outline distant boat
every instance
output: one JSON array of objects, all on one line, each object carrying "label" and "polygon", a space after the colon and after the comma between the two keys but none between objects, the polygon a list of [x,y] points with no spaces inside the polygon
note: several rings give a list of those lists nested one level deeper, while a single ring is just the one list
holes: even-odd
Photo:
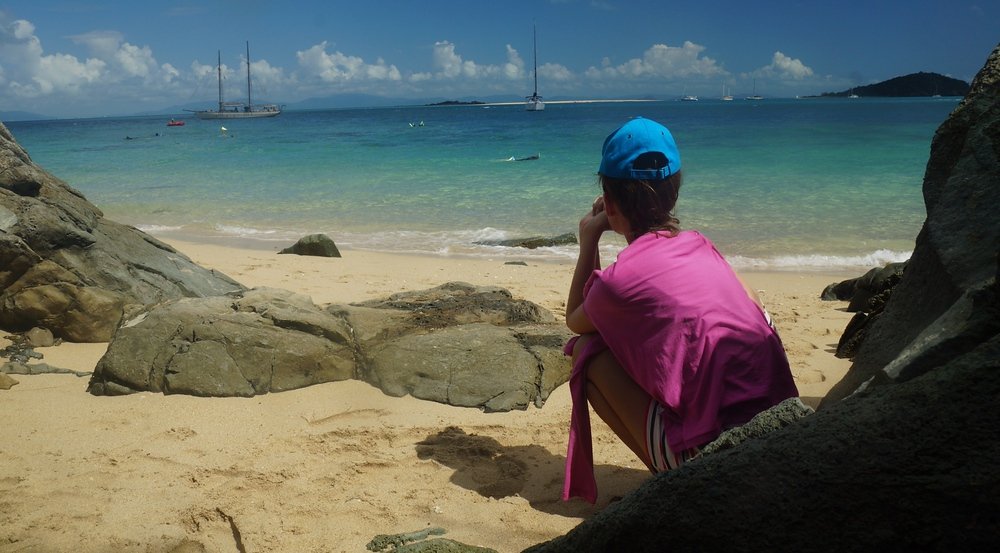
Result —
[{"label": "distant boat", "polygon": [[697,96],[693,95],[686,95],[682,96],[681,101],[689,101],[689,102],[693,101],[697,101],[699,100]]},{"label": "distant boat", "polygon": [[170,119],[167,124],[168,127],[183,126],[185,125],[185,121],[181,120]]},{"label": "distant boat", "polygon": [[218,54],[218,61],[217,65],[219,98],[217,110],[203,110],[194,112],[199,119],[233,119],[252,118],[275,117],[281,113],[281,108],[274,104],[252,104],[250,65],[249,43],[247,42],[246,58],[247,72],[247,102],[226,102],[223,98],[223,90],[221,64],[221,50]]},{"label": "distant boat", "polygon": [[756,94],[756,82],[754,78],[753,85],[753,92],[751,96],[748,96],[744,99],[749,100],[761,100],[765,99],[761,96]]},{"label": "distant boat", "polygon": [[526,111],[543,111],[545,107],[542,97],[538,95],[537,78],[537,32],[535,27],[533,25],[533,46],[534,68],[534,91],[532,95],[526,98],[526,103],[525,107]]},{"label": "distant boat", "polygon": [[725,84],[724,86],[723,84],[723,95],[721,98],[722,101],[733,101],[734,99],[732,95],[727,93]]},{"label": "distant boat", "polygon": [[860,98],[860,96],[854,93],[854,89],[852,88],[851,87],[849,95],[847,97],[851,99],[855,99]]}]

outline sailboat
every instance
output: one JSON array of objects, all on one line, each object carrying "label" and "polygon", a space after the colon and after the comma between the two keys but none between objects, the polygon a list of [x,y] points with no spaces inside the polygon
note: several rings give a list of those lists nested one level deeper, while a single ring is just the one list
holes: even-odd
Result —
[{"label": "sailboat", "polygon": [[526,102],[525,109],[528,111],[543,111],[545,107],[542,97],[538,95],[537,90],[537,30],[533,25],[533,46],[534,68],[534,92],[530,97],[526,97]]},{"label": "sailboat", "polygon": [[247,42],[246,52],[247,78],[247,102],[226,102],[223,98],[223,90],[221,64],[221,50],[218,54],[218,61],[217,65],[219,97],[217,110],[203,110],[194,112],[199,119],[233,119],[252,118],[273,117],[281,114],[281,108],[274,104],[253,104],[252,100],[251,85],[249,43]]},{"label": "sailboat", "polygon": [[722,101],[733,101],[734,99],[732,95],[727,92],[725,84],[723,84],[723,91],[722,89],[723,94],[721,98]]},{"label": "sailboat", "polygon": [[747,100],[761,100],[765,99],[761,96],[756,94],[756,81],[754,78],[753,85],[753,91],[752,95],[745,98]]}]

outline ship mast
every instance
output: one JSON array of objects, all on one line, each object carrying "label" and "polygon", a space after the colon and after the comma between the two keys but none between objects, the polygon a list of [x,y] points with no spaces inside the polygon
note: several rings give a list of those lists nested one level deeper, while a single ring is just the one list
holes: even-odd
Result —
[{"label": "ship mast", "polygon": [[533,25],[533,48],[534,70],[534,91],[533,96],[537,98],[537,29],[535,25]]},{"label": "ship mast", "polygon": [[250,68],[249,42],[247,40],[246,47],[246,52],[247,58],[246,57],[247,66],[247,83],[248,105],[248,111],[252,111],[251,81]]},{"label": "ship mast", "polygon": [[218,56],[217,64],[218,78],[218,88],[219,104],[218,111],[222,112],[224,108],[223,93],[222,77],[221,66],[221,50],[219,50],[217,54]]}]

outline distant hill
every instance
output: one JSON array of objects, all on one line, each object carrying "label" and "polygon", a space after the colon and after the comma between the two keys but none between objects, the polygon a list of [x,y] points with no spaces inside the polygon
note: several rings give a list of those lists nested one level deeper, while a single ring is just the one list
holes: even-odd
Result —
[{"label": "distant hill", "polygon": [[31,112],[17,111],[0,111],[0,121],[8,122],[21,121],[28,121],[47,120],[52,118],[47,116]]},{"label": "distant hill", "polygon": [[936,95],[945,96],[963,96],[969,91],[970,83],[935,73],[920,72],[890,79],[879,83],[857,87],[843,91],[822,93],[820,97],[846,97],[853,92],[853,93],[863,97],[928,97]]}]

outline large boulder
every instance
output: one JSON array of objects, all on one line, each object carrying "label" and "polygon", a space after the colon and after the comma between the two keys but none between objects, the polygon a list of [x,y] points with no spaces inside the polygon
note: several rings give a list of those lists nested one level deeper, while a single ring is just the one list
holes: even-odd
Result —
[{"label": "large boulder", "polygon": [[332,305],[322,309],[303,296],[279,289],[254,289],[217,297],[180,299],[149,307],[121,324],[92,376],[88,390],[95,395],[114,395],[145,391],[210,396],[250,396],[350,378],[362,379],[395,396],[407,395],[443,403],[494,411],[522,409],[533,403],[540,407],[553,389],[568,380],[570,366],[560,349],[570,334],[550,313],[533,303],[515,299],[504,289],[451,282],[433,289],[407,293],[357,305]]},{"label": "large boulder", "polygon": [[318,383],[348,379],[354,376],[353,350],[348,327],[343,320],[328,315],[305,297],[285,290],[261,288],[224,296],[181,299],[150,307],[123,322],[97,366],[87,389],[94,395],[118,395],[141,391],[210,396],[251,397],[258,394],[294,389]]},{"label": "large boulder", "polygon": [[[927,217],[916,241],[913,255],[878,319],[868,327],[864,341],[853,358],[854,363],[847,376],[833,388],[822,404],[828,405],[850,395],[865,383],[874,379],[912,378],[935,364],[906,362],[908,369],[893,361],[901,357],[911,359],[932,352],[941,343],[957,344],[965,333],[977,334],[974,304],[978,295],[993,283],[1000,245],[1000,146],[1000,51],[998,47],[973,82],[970,92],[937,131],[931,145],[931,155],[926,167],[923,186]],[[972,347],[979,341],[975,338],[964,347]]]},{"label": "large boulder", "polygon": [[521,409],[532,403],[541,406],[552,390],[568,380],[570,365],[560,350],[571,335],[548,311],[529,301],[513,299],[507,290],[494,287],[478,287],[463,283],[453,282],[428,290],[396,294],[384,300],[373,300],[347,310],[353,328],[362,329],[356,334],[362,354],[358,377],[394,396],[407,395],[457,406],[478,407],[490,411]]},{"label": "large boulder", "polygon": [[992,550],[1000,540],[1000,468],[995,461],[1000,453],[1000,295],[997,264],[1000,190],[1000,45],[975,80],[969,94],[936,133],[925,175],[924,192],[928,215],[904,274],[859,352],[850,373],[827,396],[816,413],[779,430],[684,465],[681,469],[654,477],[634,493],[605,509],[562,537],[529,549],[534,552],[644,551],[859,551]]},{"label": "large boulder", "polygon": [[49,329],[57,337],[79,342],[100,342],[108,340],[124,313],[141,306],[181,297],[204,297],[242,289],[241,285],[225,275],[201,267],[169,246],[134,228],[105,219],[102,212],[77,191],[36,165],[4,126],[0,123],[0,328],[18,333],[37,326]]}]

